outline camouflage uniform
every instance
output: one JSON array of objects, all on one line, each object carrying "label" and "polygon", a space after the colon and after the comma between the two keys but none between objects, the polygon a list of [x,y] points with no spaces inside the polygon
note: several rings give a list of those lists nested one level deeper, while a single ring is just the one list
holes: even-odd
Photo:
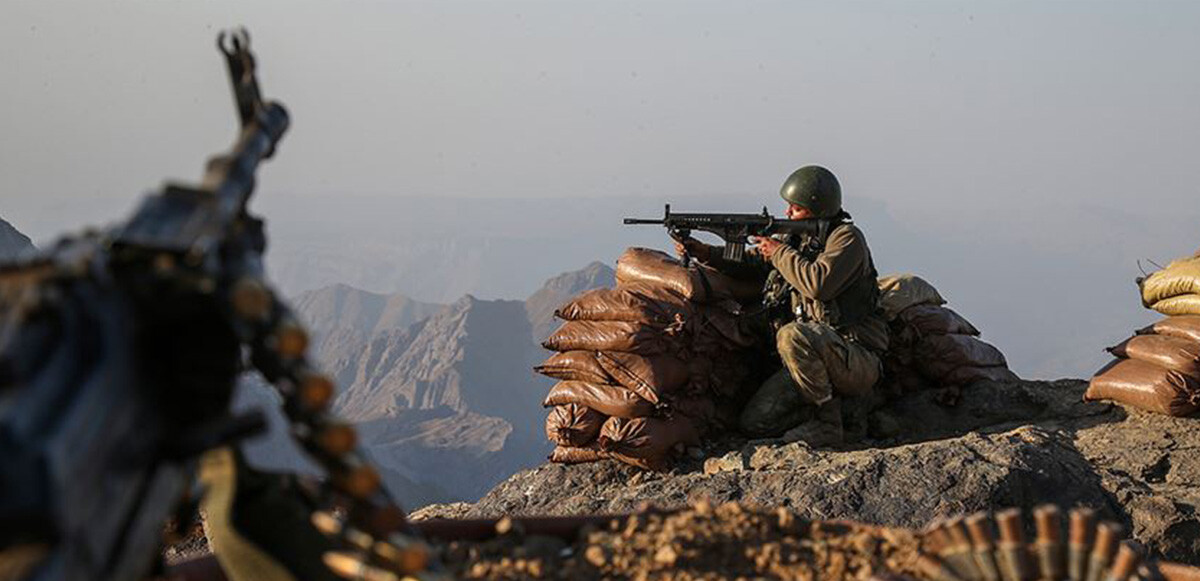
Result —
[{"label": "camouflage uniform", "polygon": [[769,264],[761,260],[739,266],[722,261],[714,250],[712,265],[733,275],[750,270],[769,270],[764,292],[764,308],[767,322],[775,332],[776,346],[784,368],[767,380],[745,406],[740,421],[743,431],[755,436],[775,436],[813,416],[835,427],[837,440],[841,439],[838,397],[862,398],[870,394],[882,371],[880,355],[887,349],[887,327],[878,307],[877,273],[863,234],[854,224],[835,218],[823,244],[819,237],[789,240],[772,255]]}]

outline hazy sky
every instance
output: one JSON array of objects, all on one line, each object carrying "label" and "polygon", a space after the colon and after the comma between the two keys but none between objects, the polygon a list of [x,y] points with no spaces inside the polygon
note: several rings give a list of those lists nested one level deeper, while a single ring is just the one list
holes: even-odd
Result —
[{"label": "hazy sky", "polygon": [[611,262],[625,245],[666,242],[661,233],[620,227],[618,216],[657,213],[666,200],[685,210],[744,211],[779,202],[778,185],[796,166],[818,162],[833,168],[868,235],[881,272],[912,271],[928,276],[1025,374],[1085,376],[1107,356],[1100,352],[1155,316],[1141,308],[1133,282],[1143,258],[1165,262],[1200,247],[1200,33],[1200,2],[690,2],[96,1],[0,0],[0,215],[41,243],[61,232],[125,217],[142,194],[168,178],[197,181],[206,158],[231,143],[236,126],[225,69],[213,43],[219,29],[242,23],[251,29],[264,93],[287,104],[294,122],[276,158],[263,167],[255,208],[269,218],[269,267],[294,285],[339,282],[445,302],[466,291],[487,298],[522,298],[549,276],[598,260]]},{"label": "hazy sky", "polygon": [[768,198],[794,166],[817,161],[835,169],[850,194],[885,200],[896,214],[930,227],[961,228],[965,219],[989,219],[998,207],[1020,217],[1047,205],[1093,204],[1114,210],[1195,208],[1195,184],[1200,183],[1200,2],[551,2],[43,1],[5,0],[0,7],[0,135],[0,214],[40,241],[61,229],[123,215],[139,195],[168,177],[196,180],[205,157],[230,143],[235,124],[224,69],[212,42],[218,29],[240,23],[250,27],[266,94],[287,104],[295,120],[280,155],[263,172],[260,208],[270,213],[295,195],[592,196],[613,193],[675,198],[690,193],[745,192]]}]

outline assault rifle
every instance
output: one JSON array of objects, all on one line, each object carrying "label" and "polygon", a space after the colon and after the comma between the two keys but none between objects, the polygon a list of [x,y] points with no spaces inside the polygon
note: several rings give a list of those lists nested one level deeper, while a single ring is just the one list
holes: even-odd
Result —
[{"label": "assault rifle", "polygon": [[[723,253],[724,259],[735,262],[742,262],[745,258],[746,247],[750,237],[765,237],[777,234],[796,234],[813,236],[824,239],[834,221],[830,219],[817,219],[795,220],[779,219],[771,216],[765,206],[761,214],[679,213],[672,213],[670,204],[666,204],[663,219],[624,218],[623,224],[628,225],[653,224],[666,226],[670,236],[681,243],[689,237],[694,230],[711,232],[726,242]],[[685,254],[684,261],[686,267],[688,258]]]},{"label": "assault rifle", "polygon": [[[357,448],[354,429],[328,412],[335,386],[307,361],[308,334],[265,279],[263,221],[247,212],[258,165],[273,154],[290,121],[284,106],[261,98],[245,30],[217,37],[228,68],[241,126],[233,149],[210,160],[200,186],[169,185],[147,197],[129,220],[113,228],[65,238],[39,256],[0,267],[0,579],[136,580],[160,571],[164,524],[173,517],[186,520],[195,513],[195,498],[222,483],[227,520],[254,528],[254,534],[239,532],[300,579],[332,579],[338,570],[408,574],[425,567],[423,548],[408,536],[404,515],[381,486],[380,474]],[[232,415],[230,405],[235,380],[247,362],[279,390],[292,434],[329,476],[301,500],[289,496],[303,488],[264,483],[225,447],[265,427],[261,414]],[[308,551],[291,550],[301,536]],[[225,479],[236,467],[236,487]],[[256,500],[245,496],[252,490],[265,491]],[[198,473],[208,490],[195,486]]]}]

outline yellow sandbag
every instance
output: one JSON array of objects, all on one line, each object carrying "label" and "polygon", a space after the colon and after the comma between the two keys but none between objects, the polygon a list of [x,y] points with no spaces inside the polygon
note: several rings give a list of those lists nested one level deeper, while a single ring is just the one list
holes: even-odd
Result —
[{"label": "yellow sandbag", "polygon": [[1157,310],[1156,304],[1163,300],[1184,295],[1200,295],[1200,258],[1192,257],[1171,262],[1167,267],[1148,276],[1141,283],[1141,288],[1143,303]]},{"label": "yellow sandbag", "polygon": [[881,294],[880,303],[887,320],[891,321],[902,311],[910,307],[923,304],[936,305],[942,305],[946,303],[933,285],[916,275],[906,273],[887,275],[879,278],[878,283]]},{"label": "yellow sandbag", "polygon": [[1200,293],[1194,294],[1186,294],[1164,299],[1152,304],[1150,308],[1160,313],[1171,316],[1186,315],[1200,315]]}]

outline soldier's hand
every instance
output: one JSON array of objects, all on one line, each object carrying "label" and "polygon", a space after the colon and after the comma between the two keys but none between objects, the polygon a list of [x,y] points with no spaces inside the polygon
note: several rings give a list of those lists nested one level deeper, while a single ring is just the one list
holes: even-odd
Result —
[{"label": "soldier's hand", "polygon": [[710,258],[710,246],[699,241],[694,238],[688,237],[682,242],[675,240],[674,242],[675,250],[678,256],[682,257],[686,254],[697,260],[706,261]]},{"label": "soldier's hand", "polygon": [[782,242],[770,237],[751,237],[750,240],[755,246],[750,249],[750,251],[759,255],[766,260],[770,260],[773,254],[783,245]]}]

